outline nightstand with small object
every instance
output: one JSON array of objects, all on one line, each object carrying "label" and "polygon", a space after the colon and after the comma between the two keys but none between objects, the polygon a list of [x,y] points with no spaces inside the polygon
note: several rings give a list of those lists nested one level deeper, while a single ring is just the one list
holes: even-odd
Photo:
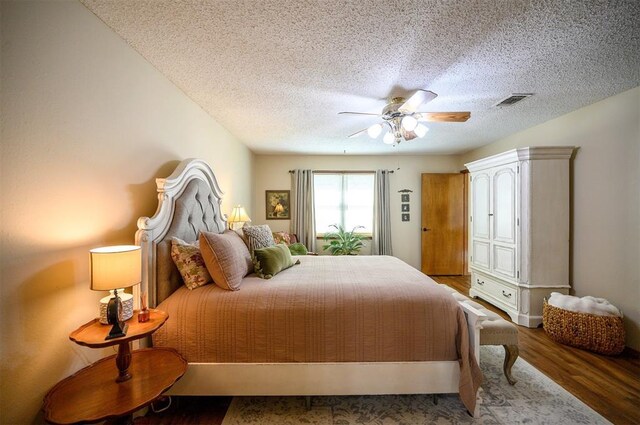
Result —
[{"label": "nightstand with small object", "polygon": [[102,325],[97,317],[69,334],[70,339],[80,345],[96,348],[118,345],[118,354],[104,358],[86,367],[55,385],[45,397],[43,408],[47,422],[58,424],[69,424],[81,422],[92,423],[116,418],[124,423],[131,423],[134,412],[150,404],[176,383],[186,373],[187,361],[172,348],[148,348],[131,351],[130,342],[150,335],[164,324],[168,318],[168,314],[160,310],[148,309],[148,321],[138,322],[138,311],[135,311],[132,318],[125,322],[128,327],[127,334],[122,337],[105,339],[110,330],[109,326]]}]

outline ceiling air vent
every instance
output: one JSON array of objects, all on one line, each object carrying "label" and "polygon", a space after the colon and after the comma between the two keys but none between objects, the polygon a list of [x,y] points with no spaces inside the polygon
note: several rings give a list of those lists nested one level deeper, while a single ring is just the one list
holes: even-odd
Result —
[{"label": "ceiling air vent", "polygon": [[513,93],[508,97],[502,100],[495,105],[493,106],[499,107],[506,106],[510,106],[525,99],[533,95],[533,93]]}]

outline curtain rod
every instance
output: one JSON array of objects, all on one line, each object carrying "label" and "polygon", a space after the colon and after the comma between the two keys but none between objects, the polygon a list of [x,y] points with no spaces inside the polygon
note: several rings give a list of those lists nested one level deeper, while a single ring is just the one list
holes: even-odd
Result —
[{"label": "curtain rod", "polygon": [[[358,174],[371,174],[375,173],[375,171],[367,170],[313,170],[311,171],[315,174],[339,174],[343,173]],[[394,170],[383,170],[389,173],[394,173]],[[291,174],[294,173],[294,170],[287,171]]]}]

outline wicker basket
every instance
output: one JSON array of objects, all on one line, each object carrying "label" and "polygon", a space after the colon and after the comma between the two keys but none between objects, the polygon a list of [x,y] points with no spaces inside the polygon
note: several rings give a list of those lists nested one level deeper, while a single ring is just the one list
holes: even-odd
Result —
[{"label": "wicker basket", "polygon": [[549,305],[545,298],[543,310],[543,327],[547,334],[555,341],[564,344],[606,355],[615,355],[621,353],[625,346],[625,334],[622,317],[605,316],[569,311]]}]

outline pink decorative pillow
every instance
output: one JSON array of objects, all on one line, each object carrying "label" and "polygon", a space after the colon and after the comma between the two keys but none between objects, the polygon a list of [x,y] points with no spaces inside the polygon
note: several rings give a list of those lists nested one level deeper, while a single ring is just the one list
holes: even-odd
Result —
[{"label": "pink decorative pillow", "polygon": [[180,239],[172,237],[171,256],[179,271],[186,286],[191,290],[204,285],[213,281],[207,269],[205,263],[201,254],[198,241],[192,244],[186,242]]},{"label": "pink decorative pillow", "polygon": [[200,235],[200,244],[202,256],[206,265],[207,269],[211,275],[215,284],[226,290],[239,290],[243,277],[253,271],[253,264],[247,247],[239,235],[230,229],[221,234],[208,232],[202,232]]}]

